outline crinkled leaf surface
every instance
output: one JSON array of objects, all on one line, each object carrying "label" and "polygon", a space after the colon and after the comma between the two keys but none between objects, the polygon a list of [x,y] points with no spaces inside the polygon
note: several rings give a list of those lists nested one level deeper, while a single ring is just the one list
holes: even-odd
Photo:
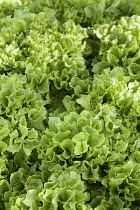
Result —
[{"label": "crinkled leaf surface", "polygon": [[102,210],[136,210],[140,208],[140,98],[140,5],[139,0],[56,0],[0,0],[0,210]]}]

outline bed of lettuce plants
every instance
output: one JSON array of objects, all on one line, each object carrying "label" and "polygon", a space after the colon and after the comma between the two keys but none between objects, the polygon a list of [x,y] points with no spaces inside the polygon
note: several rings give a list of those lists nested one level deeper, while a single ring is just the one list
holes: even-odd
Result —
[{"label": "bed of lettuce plants", "polygon": [[0,210],[136,210],[140,209],[140,0],[14,0],[0,0]]}]

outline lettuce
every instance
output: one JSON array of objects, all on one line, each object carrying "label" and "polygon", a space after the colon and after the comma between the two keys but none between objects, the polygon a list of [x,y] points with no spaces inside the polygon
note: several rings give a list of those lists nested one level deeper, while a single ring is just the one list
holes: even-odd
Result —
[{"label": "lettuce", "polygon": [[140,131],[140,40],[139,30],[140,20],[139,0],[130,1],[124,0],[56,0],[16,0],[12,1],[6,0],[0,0],[0,126],[0,209],[13,210],[87,210],[108,210],[112,209],[119,210],[135,210],[140,208]]}]

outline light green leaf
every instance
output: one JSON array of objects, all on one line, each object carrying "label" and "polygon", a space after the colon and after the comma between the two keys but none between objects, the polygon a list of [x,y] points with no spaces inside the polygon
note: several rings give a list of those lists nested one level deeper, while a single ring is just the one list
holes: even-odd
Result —
[{"label": "light green leaf", "polygon": [[76,100],[78,104],[83,105],[81,106],[87,110],[87,111],[91,111],[91,99],[90,95],[81,95],[81,97],[80,98]]},{"label": "light green leaf", "polygon": [[92,72],[99,74],[102,74],[103,70],[110,67],[110,64],[107,62],[99,62],[93,66]]}]

